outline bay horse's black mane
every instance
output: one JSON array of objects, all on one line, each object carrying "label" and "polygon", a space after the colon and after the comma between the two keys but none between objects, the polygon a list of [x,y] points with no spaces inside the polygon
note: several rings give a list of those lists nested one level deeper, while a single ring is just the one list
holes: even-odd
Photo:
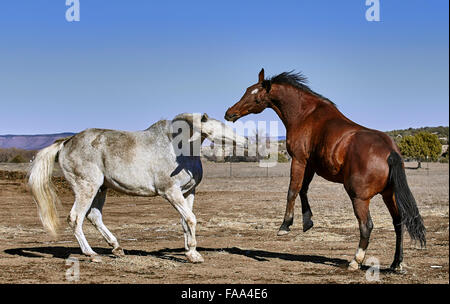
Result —
[{"label": "bay horse's black mane", "polygon": [[306,85],[308,81],[307,77],[300,72],[296,73],[295,74],[293,70],[288,72],[284,72],[263,81],[263,88],[270,89],[271,84],[288,84],[297,88],[303,91],[313,94],[313,95],[329,102],[334,106],[336,106],[332,101],[325,97],[315,92]]}]

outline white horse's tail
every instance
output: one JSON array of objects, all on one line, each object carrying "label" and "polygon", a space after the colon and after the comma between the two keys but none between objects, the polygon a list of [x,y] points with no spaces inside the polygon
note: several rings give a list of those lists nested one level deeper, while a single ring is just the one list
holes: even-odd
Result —
[{"label": "white horse's tail", "polygon": [[60,203],[51,180],[55,160],[58,153],[63,147],[65,140],[58,140],[53,144],[39,151],[34,160],[28,175],[28,184],[35,202],[37,205],[40,219],[43,225],[53,236],[57,236],[57,230],[59,223],[56,206],[60,204]]}]

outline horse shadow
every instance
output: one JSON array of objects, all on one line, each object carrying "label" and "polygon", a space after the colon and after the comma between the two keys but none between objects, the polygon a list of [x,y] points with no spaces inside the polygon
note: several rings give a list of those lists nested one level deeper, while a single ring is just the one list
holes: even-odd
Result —
[{"label": "horse shadow", "polygon": [[[247,249],[242,249],[237,247],[217,248],[213,248],[197,247],[197,250],[202,253],[209,252],[225,252],[229,254],[244,256],[260,262],[265,262],[274,259],[279,259],[287,261],[318,264],[330,266],[338,268],[346,269],[349,263],[346,259],[333,258],[317,255],[308,255],[284,253],[261,250]],[[67,259],[73,255],[83,255],[79,247],[47,246],[45,247],[32,247],[14,248],[3,250],[7,254],[31,258],[54,257],[52,258]],[[151,256],[161,259],[174,261],[180,263],[189,263],[184,257],[185,248],[164,248],[152,251],[136,250],[124,250],[125,256]],[[110,248],[94,247],[93,250],[102,256],[114,257]],[[390,268],[382,269],[378,270],[383,273],[391,272]],[[366,271],[371,267],[362,265],[361,270]]]},{"label": "horse shadow", "polygon": [[[56,258],[63,259],[67,259],[72,256],[83,256],[81,249],[77,247],[49,246],[43,247],[33,247],[13,248],[4,250],[5,253],[11,255],[16,255],[24,257],[33,258],[51,257]],[[164,250],[154,251],[150,252],[141,250],[124,250],[125,255],[130,256],[152,256],[163,259],[177,261],[175,262],[186,263],[187,261],[181,258],[177,257],[173,255],[167,255]],[[112,255],[112,251],[110,248],[96,247],[91,248],[101,256],[108,256],[113,258],[117,256]],[[180,249],[179,252],[185,252]]]}]

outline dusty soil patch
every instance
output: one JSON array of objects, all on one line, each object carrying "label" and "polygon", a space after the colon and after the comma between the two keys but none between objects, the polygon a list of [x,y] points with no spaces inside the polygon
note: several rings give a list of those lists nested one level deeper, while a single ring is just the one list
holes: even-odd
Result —
[{"label": "dusty soil patch", "polygon": [[[38,218],[36,208],[24,184],[23,168],[0,167],[4,171],[0,175],[0,283],[66,283],[67,257],[74,257],[80,260],[80,283],[345,283],[369,283],[366,279],[367,266],[360,271],[348,272],[346,266],[356,249],[359,233],[351,204],[341,185],[331,183],[316,176],[311,184],[309,193],[315,227],[303,234],[301,226],[300,204],[297,200],[295,221],[290,234],[278,238],[275,234],[282,221],[288,184],[288,163],[270,169],[274,177],[253,177],[248,166],[239,174],[239,164],[233,164],[233,171],[237,177],[226,177],[227,167],[206,163],[204,180],[198,189],[194,209],[198,219],[197,236],[199,251],[205,258],[205,263],[195,265],[186,262],[183,252],[184,240],[178,214],[163,198],[146,198],[109,195],[104,211],[104,222],[117,237],[127,255],[122,258],[112,258],[110,249],[95,229],[88,223],[83,227],[90,245],[103,257],[102,263],[93,263],[83,257],[76,241],[65,220],[73,202],[73,196],[62,178],[55,179],[62,202],[60,210],[61,230],[58,239],[53,239],[44,231]],[[449,168],[447,164],[429,164],[429,170],[407,170],[409,184],[417,200],[427,228],[427,250],[416,249],[406,234],[404,254],[407,274],[393,274],[386,271],[393,259],[395,236],[390,216],[380,197],[375,197],[370,205],[374,226],[367,256],[377,258],[381,264],[380,283],[449,283]],[[222,178],[220,169],[225,172]]]}]

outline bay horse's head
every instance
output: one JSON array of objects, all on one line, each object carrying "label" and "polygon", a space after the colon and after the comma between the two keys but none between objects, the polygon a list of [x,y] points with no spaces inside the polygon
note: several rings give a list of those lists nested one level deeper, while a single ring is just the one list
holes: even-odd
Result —
[{"label": "bay horse's head", "polygon": [[258,83],[248,87],[246,91],[240,100],[240,101],[227,110],[224,118],[228,121],[234,122],[238,119],[242,117],[252,113],[256,114],[261,112],[268,107],[270,100],[269,96],[270,86],[270,82],[264,79],[264,69],[262,69],[258,76]]}]

